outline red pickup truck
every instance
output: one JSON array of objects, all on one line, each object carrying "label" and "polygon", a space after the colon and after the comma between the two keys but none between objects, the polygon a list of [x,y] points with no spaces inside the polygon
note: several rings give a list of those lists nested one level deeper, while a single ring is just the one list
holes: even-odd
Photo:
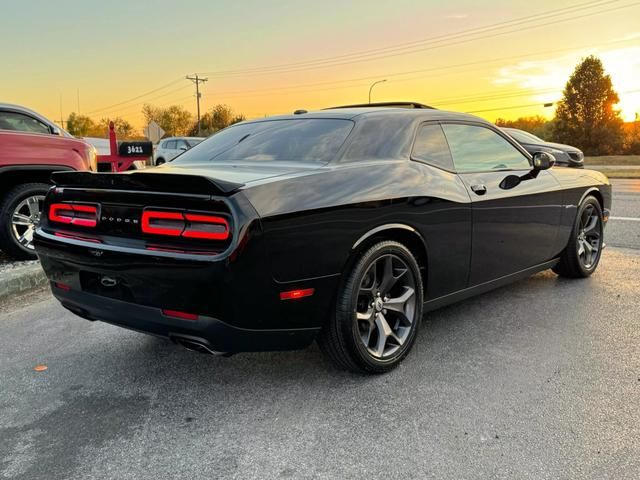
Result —
[{"label": "red pickup truck", "polygon": [[0,249],[16,259],[36,259],[32,241],[35,227],[39,221],[44,196],[50,186],[50,176],[52,172],[66,170],[97,170],[96,151],[94,147],[83,141],[75,138],[39,114],[23,107],[0,103]]}]

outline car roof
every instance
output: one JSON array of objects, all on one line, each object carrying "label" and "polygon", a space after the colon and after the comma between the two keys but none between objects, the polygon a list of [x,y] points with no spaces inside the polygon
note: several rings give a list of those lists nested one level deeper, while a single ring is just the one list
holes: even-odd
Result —
[{"label": "car roof", "polygon": [[289,114],[272,116],[264,118],[249,120],[242,123],[250,123],[277,120],[292,119],[300,119],[305,118],[314,119],[324,118],[353,120],[359,117],[364,118],[369,116],[390,115],[400,115],[409,118],[419,118],[425,121],[432,120],[451,120],[480,122],[489,125],[493,125],[488,122],[478,117],[468,114],[443,110],[420,108],[382,107],[371,106],[373,107],[339,108],[312,111],[295,114]]},{"label": "car roof", "polygon": [[44,123],[57,128],[63,133],[63,136],[75,138],[65,130],[57,125],[51,120],[39,113],[26,107],[19,105],[7,103],[0,103],[0,110],[9,110],[30,115],[38,119]]},{"label": "car roof", "polygon": [[23,106],[14,104],[6,103],[0,103],[0,109],[7,110],[12,110],[18,112],[26,113],[31,115],[39,119],[44,121],[49,124],[53,125],[53,122],[41,114],[35,111]]},{"label": "car roof", "polygon": [[172,137],[165,137],[161,139],[161,141],[170,140],[184,139],[189,140],[203,140],[207,137],[202,137],[182,136],[174,136]]}]

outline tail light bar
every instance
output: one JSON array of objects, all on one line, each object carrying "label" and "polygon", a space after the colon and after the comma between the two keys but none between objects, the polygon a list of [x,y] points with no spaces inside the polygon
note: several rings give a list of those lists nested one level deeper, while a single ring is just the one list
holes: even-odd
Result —
[{"label": "tail light bar", "polygon": [[76,226],[89,227],[89,228],[96,227],[98,219],[98,207],[95,205],[68,203],[55,203],[50,205],[48,217],[50,221]]},{"label": "tail light bar", "polygon": [[189,238],[223,241],[229,239],[230,231],[229,223],[226,218],[219,216],[187,212],[165,211],[160,211],[149,209],[145,209],[142,214],[141,227],[143,232],[149,234]]}]

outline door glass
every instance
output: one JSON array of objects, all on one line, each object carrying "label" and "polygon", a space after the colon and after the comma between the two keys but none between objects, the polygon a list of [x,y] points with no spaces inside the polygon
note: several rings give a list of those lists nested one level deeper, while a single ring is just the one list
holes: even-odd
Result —
[{"label": "door glass", "polygon": [[412,158],[447,170],[454,170],[453,162],[447,141],[442,130],[442,127],[438,124],[427,124],[421,126],[415,140],[412,153]]},{"label": "door glass", "polygon": [[164,148],[167,149],[172,150],[176,149],[176,140],[166,141]]},{"label": "door glass", "polygon": [[491,129],[480,126],[457,124],[444,124],[443,128],[449,145],[455,166],[458,172],[470,172],[513,169],[531,169],[529,160],[509,142]]},{"label": "door glass", "polygon": [[30,116],[14,112],[0,112],[0,129],[17,131],[35,133],[51,134],[51,132],[48,126]]}]

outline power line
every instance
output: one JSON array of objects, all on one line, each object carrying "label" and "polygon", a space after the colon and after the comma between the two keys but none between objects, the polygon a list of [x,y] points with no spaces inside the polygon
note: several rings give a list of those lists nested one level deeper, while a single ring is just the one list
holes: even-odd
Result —
[{"label": "power line", "polygon": [[[139,110],[141,105],[150,104],[151,101],[161,97],[155,97],[133,105],[128,106],[123,110],[118,110],[117,112],[113,112],[109,115],[121,115],[126,114],[135,110]],[[194,97],[191,94],[186,97],[182,97],[178,99],[175,99],[165,103],[158,105],[153,106],[161,106],[173,104],[177,102],[181,102],[186,99],[190,99]],[[185,89],[185,87],[182,88],[174,91],[170,93],[173,93]],[[186,87],[191,88],[191,85]]]},{"label": "power line", "polygon": [[183,80],[180,78],[162,86],[149,91],[118,103],[113,104],[106,107],[101,108],[90,111],[85,113],[88,115],[107,110],[109,110],[113,107],[115,107],[123,105],[139,99],[169,87]]},{"label": "power line", "polygon": [[[605,46],[630,42],[634,39],[626,39],[602,43],[595,45],[584,45],[560,49],[549,50],[538,52],[532,52],[527,54],[495,58],[429,68],[384,74],[387,77],[394,77],[419,73],[429,73],[429,74],[394,80],[395,83],[414,80],[422,78],[434,78],[433,72],[444,70],[449,70],[467,66],[482,65],[505,61],[526,59],[534,57]],[[251,97],[255,96],[290,95],[293,89],[304,88],[308,86],[319,86],[372,80],[380,77],[381,73],[376,75],[339,80],[298,84],[250,90],[222,91],[216,91],[216,95]],[[294,93],[315,92],[358,87],[359,86],[368,85],[368,83],[357,83],[355,84],[324,88],[299,90]],[[475,71],[479,69],[468,69],[456,73],[463,73]],[[429,100],[429,105],[437,102]],[[443,102],[444,98],[436,101]],[[453,97],[456,101],[460,97]]]},{"label": "power line", "polygon": [[244,69],[228,70],[206,72],[211,75],[220,74],[246,73],[251,72],[300,66],[360,56],[377,54],[387,51],[393,51],[404,48],[413,47],[422,44],[427,44],[448,39],[480,32],[490,29],[494,29],[503,28],[515,22],[526,21],[530,21],[535,18],[548,16],[553,14],[558,15],[566,14],[573,10],[577,9],[592,8],[603,5],[616,2],[621,0],[612,0],[608,1],[596,1],[588,2],[559,9],[552,10],[533,15],[530,15],[488,25],[465,30],[459,32],[431,37],[424,39],[401,43],[385,47],[355,52],[329,57],[325,57],[303,61]]},{"label": "power line", "polygon": [[130,111],[131,108],[151,102],[157,99],[162,98],[177,92],[182,91],[188,88],[191,88],[190,85],[184,85],[176,89],[171,90],[162,94],[151,98],[147,98],[141,101],[134,104],[124,106],[124,111],[121,107],[117,107],[101,111],[100,116],[105,115],[109,115],[120,114],[124,112]]},{"label": "power line", "polygon": [[[477,110],[464,112],[470,114],[481,113],[513,109],[535,107],[533,106],[542,107],[548,104],[535,103],[532,104],[512,106],[498,107],[489,109],[481,110]],[[640,92],[640,88],[636,90],[629,90],[617,93],[621,95]],[[550,106],[558,102],[552,102],[548,105]]]},{"label": "power line", "polygon": [[[343,55],[333,58],[338,59],[348,56],[354,56],[366,54],[371,55],[367,52],[387,51],[403,46],[429,42],[441,42],[447,39],[459,37],[488,30],[509,27],[535,19],[539,20],[543,17],[565,15],[576,9],[594,8],[621,1],[622,0],[610,0],[608,1],[594,1],[523,17],[518,18],[508,21],[468,30],[453,34],[400,44],[380,49]],[[607,12],[637,5],[640,1],[611,9],[593,12],[580,16],[563,19],[555,22],[546,22],[540,25],[535,25],[482,37],[471,38],[460,42],[435,46],[431,48],[440,48],[460,43],[507,34],[526,29],[536,28]],[[178,83],[180,78],[160,87],[115,104],[88,112],[86,114],[93,114],[106,111],[127,104]],[[227,74],[234,75],[246,72],[247,74],[260,73],[258,69],[280,68],[287,66],[301,64],[308,64],[312,62],[326,61],[326,59],[320,59],[269,67],[257,67],[253,69],[211,72],[215,75]],[[390,55],[386,55],[355,61],[367,61],[392,56],[403,55],[429,49],[429,47]],[[288,73],[283,70],[262,73]],[[346,63],[354,63],[350,61],[335,64],[336,66]],[[331,65],[321,65],[309,68],[318,68]],[[299,68],[290,71],[300,71],[306,68]],[[391,75],[399,75],[408,73],[405,72]],[[422,71],[435,70],[433,69],[426,69]],[[450,66],[441,68],[454,68]]]},{"label": "power line", "polygon": [[[634,6],[640,3],[636,2],[630,4],[561,19],[552,22],[546,21],[540,24],[521,27],[516,29],[479,36],[475,33],[471,33],[474,37],[437,45],[422,47],[394,53],[376,54],[378,53],[362,54],[358,57],[354,54],[354,58],[344,61],[336,61],[340,56],[332,59],[302,62],[298,62],[299,68],[284,68],[284,66],[260,67],[261,69],[250,69],[206,72],[210,75],[226,76],[286,73],[363,62],[413,53],[460,44],[483,39],[491,38],[525,30],[533,29],[570,21]],[[566,11],[562,13],[550,13],[556,11],[552,11],[532,16],[524,17],[499,24],[494,26],[482,27],[486,30],[511,27],[524,23],[530,22],[531,18],[545,16],[550,17],[566,15],[572,12]],[[434,43],[439,43],[449,40],[471,35],[468,33],[460,32],[455,34],[424,40],[425,44]],[[619,2],[621,0],[611,0],[607,2],[591,2],[599,5],[582,4],[567,8],[575,10],[582,10]],[[542,18],[535,18],[534,21],[538,21]],[[505,25],[510,23],[514,25]]]}]

